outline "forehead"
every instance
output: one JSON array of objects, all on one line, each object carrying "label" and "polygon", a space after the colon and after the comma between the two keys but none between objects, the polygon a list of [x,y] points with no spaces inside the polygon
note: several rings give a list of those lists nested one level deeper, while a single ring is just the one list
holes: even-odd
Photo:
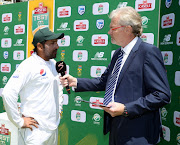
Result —
[{"label": "forehead", "polygon": [[120,20],[116,17],[113,17],[111,20],[110,26],[111,25],[118,25],[118,20]]},{"label": "forehead", "polygon": [[57,39],[52,39],[54,40],[47,40],[46,43],[57,42]]}]

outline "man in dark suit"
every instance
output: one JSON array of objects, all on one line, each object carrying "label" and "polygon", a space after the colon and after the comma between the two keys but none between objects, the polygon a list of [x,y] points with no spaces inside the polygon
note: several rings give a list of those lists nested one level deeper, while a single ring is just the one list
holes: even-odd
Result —
[{"label": "man in dark suit", "polygon": [[110,131],[109,141],[109,145],[152,145],[157,144],[160,140],[160,135],[162,132],[160,112],[159,109],[170,102],[170,90],[164,65],[161,53],[159,49],[153,45],[143,42],[140,38],[142,33],[141,16],[131,7],[122,7],[124,8],[119,8],[111,12],[110,17],[111,18],[110,29],[108,33],[111,37],[111,42],[122,47],[116,50],[109,65],[100,78],[89,79],[85,78],[75,78],[70,75],[61,76],[61,82],[65,87],[69,82],[69,86],[76,87],[75,91],[79,92],[82,91],[105,91],[104,104],[106,104],[111,108],[101,107],[105,110],[104,119],[104,134]]}]

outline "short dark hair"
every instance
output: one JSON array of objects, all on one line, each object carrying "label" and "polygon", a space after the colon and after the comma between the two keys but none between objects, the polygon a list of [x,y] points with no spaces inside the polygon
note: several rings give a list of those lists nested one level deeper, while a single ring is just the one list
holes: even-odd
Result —
[{"label": "short dark hair", "polygon": [[[44,46],[42,47],[45,47],[46,40],[42,42],[38,42],[40,43]],[[35,52],[37,52],[37,46],[35,46],[33,50]]]}]

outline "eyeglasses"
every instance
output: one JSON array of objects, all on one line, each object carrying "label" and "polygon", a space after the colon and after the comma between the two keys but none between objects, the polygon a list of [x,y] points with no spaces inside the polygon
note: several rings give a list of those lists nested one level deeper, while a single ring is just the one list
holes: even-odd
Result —
[{"label": "eyeglasses", "polygon": [[111,30],[115,30],[122,27],[126,27],[124,26],[118,26],[120,27],[111,28]]}]

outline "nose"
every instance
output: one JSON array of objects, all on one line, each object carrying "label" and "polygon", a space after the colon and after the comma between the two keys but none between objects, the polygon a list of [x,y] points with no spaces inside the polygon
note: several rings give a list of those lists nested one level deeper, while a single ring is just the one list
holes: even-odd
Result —
[{"label": "nose", "polygon": [[113,30],[109,29],[108,34],[111,35],[112,31]]}]

